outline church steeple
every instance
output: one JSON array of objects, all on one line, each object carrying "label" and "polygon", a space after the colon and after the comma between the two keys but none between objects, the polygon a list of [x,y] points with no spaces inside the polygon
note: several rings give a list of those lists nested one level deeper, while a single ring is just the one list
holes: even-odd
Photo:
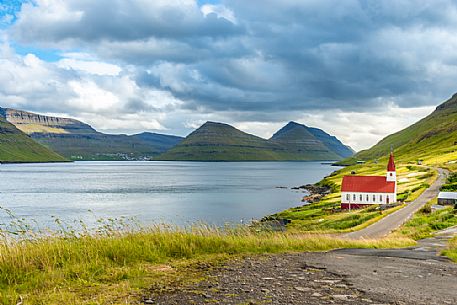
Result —
[{"label": "church steeple", "polygon": [[390,155],[388,164],[387,169],[387,181],[392,182],[396,182],[396,167],[395,165],[393,152],[391,152]]}]

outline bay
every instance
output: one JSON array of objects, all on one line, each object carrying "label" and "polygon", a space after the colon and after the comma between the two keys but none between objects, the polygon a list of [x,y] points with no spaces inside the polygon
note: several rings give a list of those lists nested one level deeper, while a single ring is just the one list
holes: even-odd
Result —
[{"label": "bay", "polygon": [[[317,182],[336,169],[330,165],[317,162],[76,162],[70,163],[26,164],[4,164],[0,166],[0,206],[9,209],[17,216],[36,223],[39,227],[54,227],[56,217],[66,222],[83,221],[92,227],[98,218],[133,217],[143,224],[164,223],[180,225],[188,225],[199,221],[216,225],[244,223],[292,207],[301,205],[302,192],[290,190],[291,187]],[[11,219],[4,211],[0,211],[0,222],[6,223]]]}]

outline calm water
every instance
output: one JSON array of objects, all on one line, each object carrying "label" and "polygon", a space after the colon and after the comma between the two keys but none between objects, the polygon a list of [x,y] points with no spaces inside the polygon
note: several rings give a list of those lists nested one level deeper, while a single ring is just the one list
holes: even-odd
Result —
[{"label": "calm water", "polygon": [[[136,217],[143,223],[166,222],[180,225],[201,221],[218,225],[228,222],[238,223],[242,220],[247,221],[291,207],[299,205],[302,193],[290,190],[290,187],[316,182],[334,170],[331,166],[312,162],[244,162],[216,163],[194,162],[77,162],[57,164],[16,164],[0,165],[0,205],[12,210],[18,216],[36,220],[40,226],[52,226],[52,215],[70,222],[81,219],[92,225],[97,217]],[[0,211],[0,222],[7,222],[7,215]]]}]

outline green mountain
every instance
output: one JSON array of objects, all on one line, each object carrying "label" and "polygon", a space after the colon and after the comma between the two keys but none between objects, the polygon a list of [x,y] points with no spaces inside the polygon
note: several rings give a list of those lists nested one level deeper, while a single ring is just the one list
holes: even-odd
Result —
[{"label": "green mountain", "polygon": [[162,153],[178,143],[182,138],[174,136],[163,135],[150,133],[144,133],[136,135],[119,135],[105,134],[97,131],[89,125],[73,119],[46,116],[19,110],[9,109],[3,109],[6,119],[11,123],[37,141],[66,157],[73,160],[147,160]]},{"label": "green mountain", "polygon": [[35,141],[14,126],[6,120],[4,111],[0,110],[0,163],[13,162],[53,162],[66,161],[66,159]]},{"label": "green mountain", "polygon": [[310,128],[305,125],[294,122],[290,122],[271,137],[269,141],[280,145],[289,153],[297,154],[303,158],[310,159],[316,159],[316,156],[319,156],[325,160],[338,160],[342,158],[346,158],[353,155],[354,151],[340,142],[337,138],[328,134],[322,130],[317,128]]},{"label": "green mountain", "polygon": [[235,160],[239,161],[260,160],[280,160],[279,156],[272,150],[272,147],[268,141],[259,137],[245,133],[229,125],[220,123],[211,122],[207,122],[192,133],[176,146],[158,157],[156,160],[177,160],[200,161],[230,161]]},{"label": "green mountain", "polygon": [[207,122],[192,133],[176,146],[158,157],[154,160],[177,160],[200,161],[273,161],[288,160],[292,161],[319,160],[340,160],[342,156],[329,149],[329,147],[307,130],[306,126],[291,122],[275,134],[271,139],[267,140],[241,131],[227,124],[212,122]]},{"label": "green mountain", "polygon": [[435,111],[423,119],[403,130],[388,136],[375,145],[371,149],[361,151],[351,158],[342,161],[341,163],[350,164],[358,160],[373,160],[387,155],[392,146],[395,151],[396,159],[406,161],[424,160],[430,163],[440,163],[451,160],[457,160],[457,93],[448,100],[437,107]]}]

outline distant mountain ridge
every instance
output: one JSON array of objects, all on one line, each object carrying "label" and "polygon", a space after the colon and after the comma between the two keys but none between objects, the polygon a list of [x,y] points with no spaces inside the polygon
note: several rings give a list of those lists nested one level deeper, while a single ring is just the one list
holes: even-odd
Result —
[{"label": "distant mountain ridge", "polygon": [[346,158],[353,155],[354,151],[349,147],[345,145],[334,136],[332,136],[320,129],[311,127],[294,122],[290,122],[271,137],[270,141],[278,142],[291,147],[289,148],[303,152],[316,153],[321,153],[329,160],[337,160],[342,158]]},{"label": "distant mountain ridge", "polygon": [[[213,122],[207,122],[186,137],[182,142],[156,158],[156,160],[176,160],[199,161],[286,161],[339,160],[352,154],[346,146],[338,147],[338,152],[333,151],[331,147],[335,147],[337,143],[341,143],[335,138],[318,129],[309,130],[305,125],[291,122],[276,133],[268,140],[243,132],[228,124]],[[313,134],[319,134],[320,140]]]},{"label": "distant mountain ridge", "polygon": [[149,160],[167,150],[175,145],[184,138],[181,137],[150,133],[144,133],[136,135],[120,135],[105,134],[97,131],[89,125],[74,119],[48,116],[33,113],[25,111],[6,108],[2,108],[1,112],[8,122],[12,123],[19,129],[30,136],[37,141],[64,156],[73,160]]},{"label": "distant mountain ridge", "polygon": [[49,116],[7,108],[0,108],[0,113],[8,122],[40,143],[71,160],[178,160],[201,161],[284,161],[339,160],[353,154],[352,150],[343,144],[336,138],[317,128],[312,128],[291,121],[277,132],[268,140],[246,133],[227,124],[214,122],[207,122],[184,138],[175,136],[146,132],[134,135],[112,134],[105,134],[97,131],[89,125],[74,119]]}]

